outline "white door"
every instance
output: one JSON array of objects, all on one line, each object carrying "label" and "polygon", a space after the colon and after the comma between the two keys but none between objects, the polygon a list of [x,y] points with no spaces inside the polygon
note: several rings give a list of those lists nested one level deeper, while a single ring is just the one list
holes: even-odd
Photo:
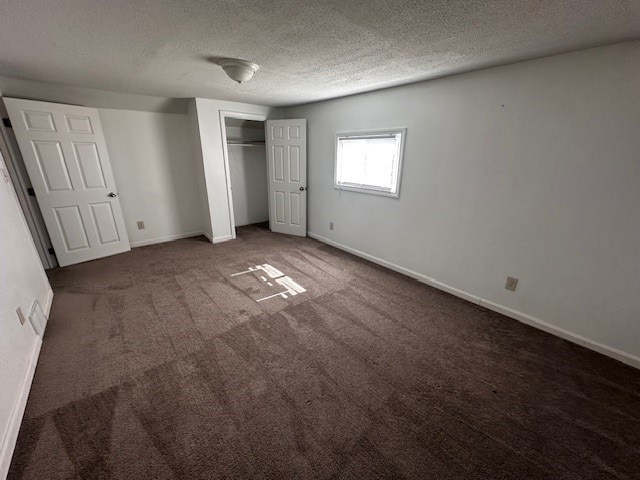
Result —
[{"label": "white door", "polygon": [[306,236],[306,221],[307,217],[306,204],[307,197],[306,182],[306,119],[296,119],[294,120],[267,120],[266,125],[266,139],[268,166],[269,213],[270,229],[274,232]]},{"label": "white door", "polygon": [[90,108],[9,98],[4,99],[17,140],[60,266],[65,266],[131,250],[97,109]]}]

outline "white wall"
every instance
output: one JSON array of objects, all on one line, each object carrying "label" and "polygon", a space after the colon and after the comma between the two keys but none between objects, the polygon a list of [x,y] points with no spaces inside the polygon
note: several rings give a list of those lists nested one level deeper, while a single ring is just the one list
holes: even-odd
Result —
[{"label": "white wall", "polygon": [[[53,294],[29,232],[12,185],[0,174],[0,223],[1,227],[0,248],[0,478],[4,478],[8,470],[24,409],[41,341],[36,335],[28,319],[25,324],[21,326],[15,309],[20,307],[28,318],[33,302],[37,299],[47,315],[49,310]],[[7,170],[0,156],[0,169]]]},{"label": "white wall", "polygon": [[193,149],[196,166],[197,183],[202,215],[202,227],[204,235],[211,241],[213,238],[213,230],[211,222],[211,215],[208,197],[201,138],[200,133],[198,114],[196,104],[196,98],[189,100],[187,115],[189,119],[191,138],[191,144]]},{"label": "white wall", "polygon": [[189,100],[185,98],[170,98],[99,90],[90,88],[70,86],[0,76],[0,90],[3,96],[84,106],[96,108],[105,108],[162,112],[169,113],[186,113]]},{"label": "white wall", "polygon": [[195,98],[200,143],[206,186],[206,197],[209,208],[212,230],[212,242],[231,240],[233,234],[230,215],[227,182],[227,174],[225,166],[223,150],[223,137],[224,133],[221,128],[220,113],[224,111],[245,114],[265,115],[270,118],[281,118],[281,110],[269,107],[232,102]]},{"label": "white wall", "polygon": [[[104,109],[99,109],[100,116],[119,195],[128,234],[132,247],[201,233],[203,229],[201,204],[198,191],[197,168],[195,152],[189,117],[185,114],[176,114]],[[138,230],[136,223],[139,219],[145,222],[145,230]]]},{"label": "white wall", "polygon": [[[472,299],[640,367],[640,131],[640,42],[631,42],[449,77],[428,82],[288,109],[283,117],[309,119],[309,232],[356,250],[469,294]],[[336,131],[408,126],[400,199],[334,190],[332,183],[334,163],[333,138]],[[521,279],[516,293],[503,289],[507,274]],[[335,231],[329,231],[329,221],[335,222]]]}]

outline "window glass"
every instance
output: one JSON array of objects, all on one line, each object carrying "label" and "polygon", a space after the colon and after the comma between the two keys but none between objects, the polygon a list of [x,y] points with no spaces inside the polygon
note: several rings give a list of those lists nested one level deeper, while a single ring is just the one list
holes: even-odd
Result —
[{"label": "window glass", "polygon": [[336,188],[374,193],[393,196],[398,196],[399,190],[400,172],[404,131],[394,131],[383,132],[363,132],[355,134],[338,134],[336,142],[336,165],[335,184]]}]

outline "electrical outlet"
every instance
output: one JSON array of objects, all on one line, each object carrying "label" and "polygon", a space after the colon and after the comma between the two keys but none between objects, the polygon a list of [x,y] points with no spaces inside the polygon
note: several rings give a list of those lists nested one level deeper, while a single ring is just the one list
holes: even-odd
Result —
[{"label": "electrical outlet", "polygon": [[137,227],[140,231],[141,230],[145,229],[144,221],[140,220],[142,221],[137,221]]},{"label": "electrical outlet", "polygon": [[507,277],[507,279],[505,287],[507,290],[514,291],[516,290],[518,283],[518,279],[513,277]]},{"label": "electrical outlet", "polygon": [[25,325],[24,324],[26,321],[26,319],[22,310],[19,306],[16,310],[17,315],[19,319],[21,325]]},{"label": "electrical outlet", "polygon": [[330,222],[329,227],[330,230],[334,230],[334,223],[332,222]]}]

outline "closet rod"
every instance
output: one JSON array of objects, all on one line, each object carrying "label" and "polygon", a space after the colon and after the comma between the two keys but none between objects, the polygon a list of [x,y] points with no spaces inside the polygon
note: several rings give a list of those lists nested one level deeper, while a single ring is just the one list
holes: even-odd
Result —
[{"label": "closet rod", "polygon": [[230,140],[232,141],[227,140],[227,145],[248,146],[263,146],[265,145],[265,141],[236,141]]}]

